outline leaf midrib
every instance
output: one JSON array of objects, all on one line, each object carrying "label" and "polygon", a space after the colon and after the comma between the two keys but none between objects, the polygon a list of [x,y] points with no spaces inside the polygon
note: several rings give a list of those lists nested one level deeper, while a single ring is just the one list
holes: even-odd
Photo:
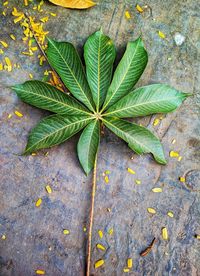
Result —
[{"label": "leaf midrib", "polygon": [[97,112],[99,112],[99,108],[100,96],[100,58],[101,42],[101,38],[102,34],[100,33],[99,41],[98,54],[98,83],[97,98]]},{"label": "leaf midrib", "polygon": [[[123,111],[123,110],[127,110],[133,108],[141,106],[143,106],[154,103],[158,103],[159,102],[159,103],[165,101],[163,102],[167,101],[163,99],[159,101],[152,101],[151,101],[143,103],[142,103],[135,105],[134,105],[127,107],[122,108],[108,113],[103,114],[105,117],[105,115],[108,116],[106,115],[111,114]],[[167,99],[170,100],[180,98],[183,96],[181,95],[177,96],[179,97],[171,97]]]},{"label": "leaf midrib", "polygon": [[135,49],[134,53],[129,64],[129,66],[128,66],[126,71],[123,77],[121,82],[119,84],[117,88],[113,94],[112,95],[110,99],[103,108],[102,111],[106,109],[106,108],[110,102],[111,100],[117,92],[118,91],[126,76],[132,62],[135,56],[139,43],[139,40],[138,42]]},{"label": "leaf midrib", "polygon": [[[46,139],[50,137],[58,132],[62,131],[64,129],[72,126],[78,123],[83,122],[89,120],[91,120],[91,118],[86,118],[86,119],[79,121],[77,121],[73,123],[67,125],[61,128],[60,129],[53,132],[49,135],[47,135],[38,142],[34,144],[29,148],[24,151],[26,152],[31,150],[31,148],[32,148],[39,143],[40,143]],[[74,134],[75,133],[71,134],[74,135]],[[67,137],[70,138],[70,137],[71,136]],[[54,146],[57,144],[53,145]]]},{"label": "leaf midrib", "polygon": [[[40,97],[42,97],[46,99],[50,99],[52,101],[63,105],[69,107],[73,109],[75,109],[81,112],[83,112],[89,115],[92,114],[88,112],[81,109],[77,108],[73,106],[71,106],[63,102],[60,102],[56,100],[43,95],[39,95],[29,91],[30,92],[25,91],[27,90],[22,89],[18,89],[18,91],[21,91],[29,93],[30,94],[36,95]],[[56,112],[55,112],[55,113],[59,114]]]},{"label": "leaf midrib", "polygon": [[94,109],[91,104],[90,101],[87,96],[84,92],[81,86],[75,76],[73,72],[70,68],[68,64],[65,60],[65,59],[59,50],[54,44],[54,42],[50,41],[50,42],[60,55],[62,59],[66,65],[72,75],[78,86],[80,90],[83,94],[85,99],[86,99],[89,104],[89,105],[92,109],[94,112]]}]

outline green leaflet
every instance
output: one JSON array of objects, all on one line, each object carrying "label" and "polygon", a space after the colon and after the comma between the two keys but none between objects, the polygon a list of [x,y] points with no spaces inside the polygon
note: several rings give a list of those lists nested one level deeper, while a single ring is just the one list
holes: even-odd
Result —
[{"label": "green leaflet", "polygon": [[117,67],[116,71],[115,71],[113,79],[108,91],[105,102],[103,106],[103,110],[107,109],[124,96],[130,91],[137,82],[142,74],[146,66],[148,59],[147,53],[145,49],[141,38],[134,41],[127,44],[127,48],[120,62]]},{"label": "green leaflet", "polygon": [[142,116],[158,113],[167,113],[172,111],[179,107],[188,95],[188,94],[180,92],[173,88],[168,85],[162,84],[152,84],[152,85],[141,87],[131,92],[116,103],[108,109],[105,115],[114,117],[123,118]]},{"label": "green leaflet", "polygon": [[103,103],[105,99],[108,88],[111,80],[113,67],[113,63],[115,59],[116,53],[115,47],[112,40],[107,36],[103,34],[102,30],[100,30],[91,35],[86,42],[84,48],[84,56],[86,65],[86,69],[87,77],[90,88],[92,92],[93,99],[95,103],[97,112],[98,112]]},{"label": "green leaflet", "polygon": [[83,131],[80,137],[77,148],[79,160],[86,174],[88,175],[93,168],[99,144],[100,138],[100,122],[96,120],[93,120],[93,121],[89,123],[85,129]]},{"label": "green leaflet", "polygon": [[76,100],[62,92],[55,87],[49,84],[43,82],[41,81],[33,80],[31,81],[26,81],[25,83],[13,86],[12,88],[23,101],[29,104],[45,110],[48,110],[52,112],[60,114],[77,115],[86,115],[90,112],[83,106],[76,101]]},{"label": "green leaflet", "polygon": [[157,162],[162,164],[166,164],[166,161],[164,155],[162,146],[158,138],[152,133],[147,129],[136,124],[131,123],[123,120],[117,119],[115,119],[107,117],[104,121],[105,125],[113,132],[122,139],[128,143],[129,147],[133,150],[138,154],[147,153],[152,153],[154,157]]},{"label": "green leaflet", "polygon": [[63,82],[75,98],[77,98],[81,102],[85,104],[91,111],[94,111],[94,104],[92,98],[91,92],[87,82],[82,63],[78,54],[76,50],[72,44],[67,42],[57,42],[48,38],[48,47],[46,51],[47,56],[49,61],[51,65],[56,71],[59,75]]},{"label": "green leaflet", "polygon": [[31,153],[40,149],[52,147],[65,141],[78,132],[89,123],[89,122],[92,118],[91,117],[83,116],[66,116],[56,115],[52,115],[45,118],[37,125],[32,130],[30,134],[28,139],[28,143],[26,147],[25,154],[30,153]]}]

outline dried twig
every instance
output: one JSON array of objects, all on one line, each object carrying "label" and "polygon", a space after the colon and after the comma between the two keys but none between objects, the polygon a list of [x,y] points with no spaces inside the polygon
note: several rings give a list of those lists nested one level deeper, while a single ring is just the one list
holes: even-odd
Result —
[{"label": "dried twig", "polygon": [[151,251],[156,242],[156,239],[155,236],[151,243],[145,250],[140,253],[140,256],[144,257],[144,256],[148,255]]}]

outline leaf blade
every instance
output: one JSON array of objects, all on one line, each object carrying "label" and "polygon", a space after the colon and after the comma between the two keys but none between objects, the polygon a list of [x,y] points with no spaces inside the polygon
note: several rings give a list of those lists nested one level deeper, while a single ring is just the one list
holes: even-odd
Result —
[{"label": "leaf blade", "polygon": [[56,71],[59,75],[65,85],[76,99],[83,103],[92,111],[94,111],[94,105],[92,97],[88,83],[84,72],[82,63],[78,54],[76,50],[72,44],[67,42],[57,42],[48,38],[48,47],[46,51],[47,56],[49,61],[51,65]]},{"label": "leaf blade", "polygon": [[166,113],[171,112],[181,105],[181,103],[185,100],[188,95],[177,90],[173,88],[168,85],[158,84],[152,84],[152,85],[141,87],[131,92],[126,96],[121,99],[107,110],[106,114],[104,115],[109,116],[121,118],[125,118],[143,116],[149,115],[157,113]]},{"label": "leaf blade", "polygon": [[142,74],[146,66],[148,59],[147,53],[142,42],[141,37],[136,40],[128,43],[126,50],[114,74],[113,79],[109,88],[104,105],[102,111],[107,109],[130,91],[137,82]]},{"label": "leaf blade", "polygon": [[96,3],[91,0],[48,0],[52,3],[66,8],[77,9],[86,9],[92,7],[96,5]]},{"label": "leaf blade", "polygon": [[97,112],[98,112],[104,101],[111,80],[114,60],[115,60],[116,53],[114,45],[112,40],[107,36],[103,34],[102,30],[100,30],[91,35],[87,40],[84,47],[84,55],[86,66],[86,70],[88,82],[92,93],[93,99],[95,103],[97,108]]},{"label": "leaf blade", "polygon": [[78,132],[85,126],[88,124],[91,119],[90,117],[84,116],[67,116],[55,115],[51,115],[41,120],[41,122],[33,128],[29,136],[27,145],[24,154],[28,154],[32,152],[36,151],[40,149],[52,147],[65,141]]},{"label": "leaf blade", "polygon": [[74,115],[88,115],[89,111],[83,106],[77,102],[71,97],[60,91],[60,90],[53,86],[44,82],[35,80],[27,81],[25,83],[13,86],[12,88],[16,93],[20,99],[29,104],[39,108],[63,115],[63,114]]},{"label": "leaf blade", "polygon": [[83,131],[79,139],[77,147],[78,155],[79,160],[86,174],[87,175],[88,175],[94,166],[96,156],[98,149],[100,138],[100,124],[98,120],[93,120],[93,121],[89,123]]},{"label": "leaf blade", "polygon": [[129,147],[133,150],[138,154],[147,153],[152,153],[156,161],[161,164],[166,164],[166,162],[163,151],[162,146],[158,138],[152,133],[147,129],[136,124],[130,123],[130,122],[119,119],[115,119],[107,117],[108,118],[104,119],[104,123],[109,129],[126,142],[128,143]]}]

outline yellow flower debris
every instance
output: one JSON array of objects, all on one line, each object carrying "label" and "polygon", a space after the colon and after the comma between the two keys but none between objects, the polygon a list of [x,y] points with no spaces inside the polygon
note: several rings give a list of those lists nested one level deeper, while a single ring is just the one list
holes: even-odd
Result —
[{"label": "yellow flower debris", "polygon": [[200,240],[200,235],[195,235],[195,237],[196,239]]},{"label": "yellow flower debris", "polygon": [[136,172],[130,168],[127,168],[127,171],[131,174],[136,174]]},{"label": "yellow flower debris", "polygon": [[9,119],[12,118],[12,114],[9,114],[7,118]]},{"label": "yellow flower debris", "polygon": [[186,177],[179,177],[179,181],[184,183],[186,179],[184,178]]},{"label": "yellow flower debris", "polygon": [[181,161],[183,157],[181,156],[179,156],[178,159],[179,163]]},{"label": "yellow flower debris", "polygon": [[106,183],[109,183],[109,179],[107,175],[106,175],[104,179]]},{"label": "yellow flower debris", "polygon": [[4,52],[1,48],[0,50],[0,54],[3,54]]},{"label": "yellow flower debris", "polygon": [[34,152],[30,154],[33,156],[35,156],[38,155]]},{"label": "yellow flower debris", "polygon": [[173,139],[171,143],[174,144],[176,143],[176,139]]},{"label": "yellow flower debris", "polygon": [[172,218],[174,217],[174,215],[172,211],[168,211],[167,215]]},{"label": "yellow flower debris", "polygon": [[153,125],[153,126],[157,126],[160,122],[160,118],[159,120],[158,118],[154,120]]},{"label": "yellow flower debris", "polygon": [[5,59],[6,67],[5,67],[8,71],[9,72],[13,71],[12,70],[12,65],[10,59],[7,57],[5,57]]},{"label": "yellow flower debris", "polygon": [[64,235],[69,235],[70,233],[71,232],[67,229],[64,229],[63,232]]},{"label": "yellow flower debris", "polygon": [[47,193],[51,194],[52,193],[52,189],[51,189],[50,185],[46,185],[45,190],[46,188]]},{"label": "yellow flower debris", "polygon": [[125,273],[127,273],[131,270],[128,268],[124,268],[123,271]]},{"label": "yellow flower debris", "polygon": [[87,230],[87,228],[85,227],[83,227],[83,231],[86,232]]},{"label": "yellow flower debris", "polygon": [[43,270],[37,270],[34,272],[38,275],[45,275],[45,271]]},{"label": "yellow flower debris", "polygon": [[163,227],[162,230],[162,236],[163,240],[168,240],[168,232],[166,227]]},{"label": "yellow flower debris", "polygon": [[175,157],[179,157],[179,153],[175,151],[170,151],[170,155],[169,153],[170,157],[174,158]]},{"label": "yellow flower debris", "polygon": [[96,246],[97,248],[103,251],[107,250],[106,249],[103,245],[98,243]]},{"label": "yellow flower debris", "polygon": [[24,0],[24,5],[27,6],[28,6],[28,0]]},{"label": "yellow flower debris", "polygon": [[4,64],[0,63],[0,71],[4,70],[3,69],[3,65]]},{"label": "yellow flower debris", "polygon": [[141,184],[141,180],[136,179],[135,182],[138,186],[139,185]]},{"label": "yellow flower debris", "polygon": [[108,175],[111,173],[110,170],[106,170],[104,173]]},{"label": "yellow flower debris", "polygon": [[136,6],[136,10],[141,13],[144,11],[140,5],[138,3]]},{"label": "yellow flower debris", "polygon": [[103,259],[98,260],[96,263],[95,261],[95,265],[94,265],[96,270],[98,268],[100,267],[105,263]]},{"label": "yellow flower debris", "polygon": [[156,214],[156,210],[154,208],[148,207],[147,209],[148,213],[152,214]]},{"label": "yellow flower debris", "polygon": [[158,31],[158,35],[163,39],[165,39],[165,37],[166,37],[164,33],[160,31]]},{"label": "yellow flower debris", "polygon": [[6,12],[4,10],[2,13],[3,16],[6,16]]},{"label": "yellow flower debris", "polygon": [[6,47],[7,49],[8,45],[5,41],[1,40],[0,41],[0,42],[5,49]]},{"label": "yellow flower debris", "polygon": [[49,17],[47,16],[40,19],[40,21],[44,23],[48,21]]},{"label": "yellow flower debris", "polygon": [[8,1],[7,1],[3,3],[3,6],[7,6],[8,5]]},{"label": "yellow flower debris", "polygon": [[2,240],[6,240],[6,235],[4,233],[1,237]]},{"label": "yellow flower debris", "polygon": [[42,199],[40,198],[36,201],[35,206],[38,207],[42,204]]},{"label": "yellow flower debris", "polygon": [[125,17],[128,19],[132,18],[131,17],[130,12],[128,11],[125,12]]},{"label": "yellow flower debris", "polygon": [[50,13],[51,16],[56,17],[58,15],[54,13]]},{"label": "yellow flower debris", "polygon": [[30,73],[29,75],[30,79],[33,79],[33,75]]},{"label": "yellow flower debris", "polygon": [[16,37],[12,34],[10,34],[11,39],[15,41],[16,39]]},{"label": "yellow flower debris", "polygon": [[153,187],[152,192],[157,193],[158,193],[162,192],[162,188],[157,187],[159,188],[154,188]]},{"label": "yellow flower debris", "polygon": [[111,235],[113,234],[114,230],[115,229],[111,228],[108,230],[108,234]]},{"label": "yellow flower debris", "polygon": [[20,16],[14,19],[14,22],[15,24],[22,20],[24,18],[24,14],[21,14]]},{"label": "yellow flower debris", "polygon": [[128,268],[132,268],[133,264],[132,258],[128,258],[127,261],[127,266]]},{"label": "yellow flower debris", "polygon": [[23,117],[23,114],[16,110],[15,112],[14,112],[16,116],[21,117]]}]

